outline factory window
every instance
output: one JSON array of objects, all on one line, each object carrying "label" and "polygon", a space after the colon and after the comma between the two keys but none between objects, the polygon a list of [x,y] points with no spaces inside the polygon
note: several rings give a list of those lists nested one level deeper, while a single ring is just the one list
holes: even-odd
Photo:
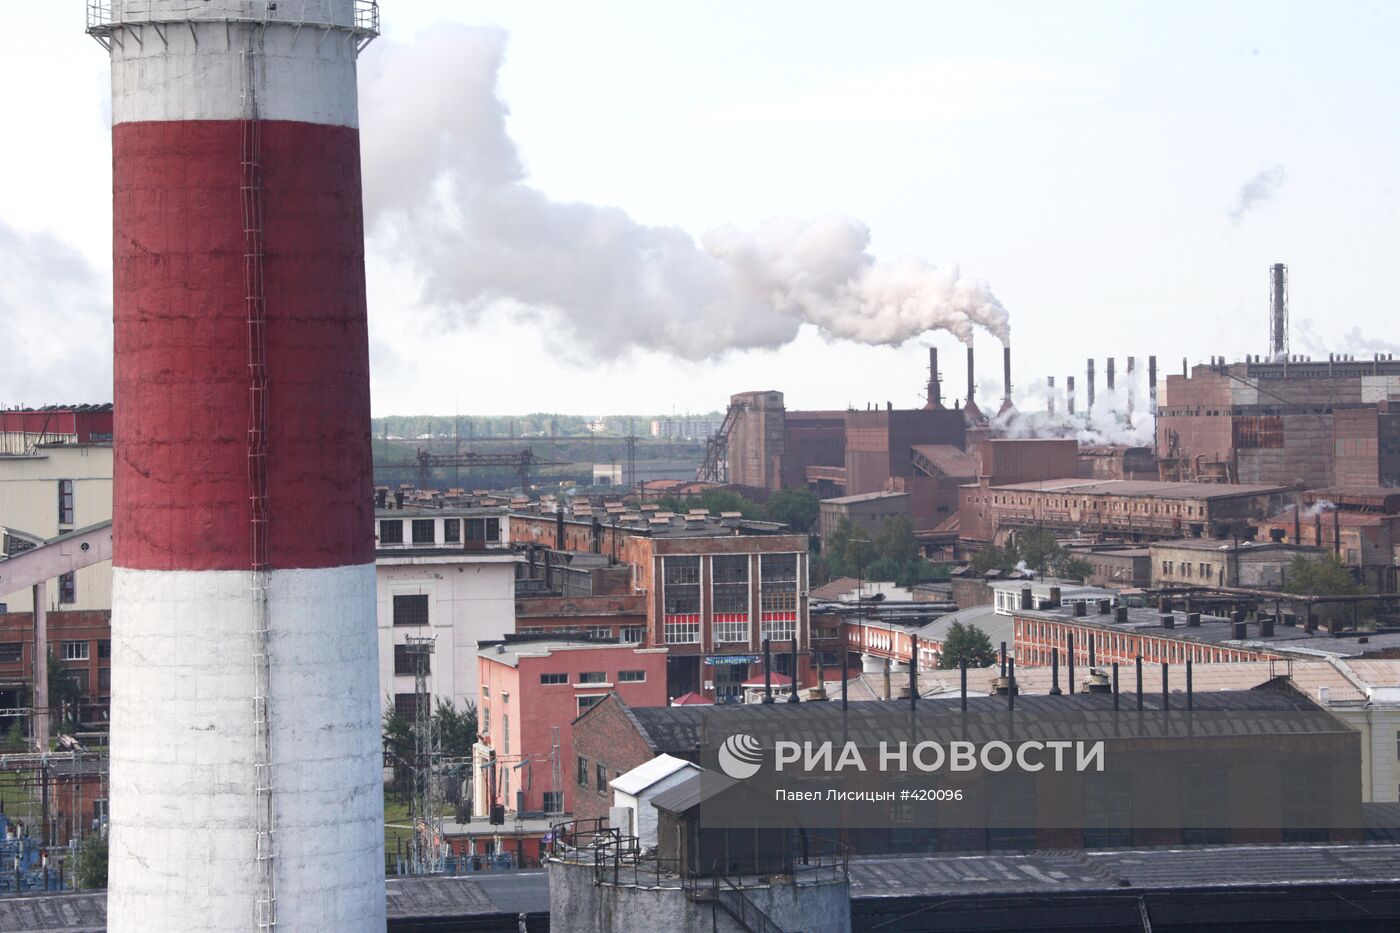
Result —
[{"label": "factory window", "polygon": [[412,523],[412,543],[417,544],[435,544],[435,521],[431,519],[414,519]]},{"label": "factory window", "polygon": [[645,682],[647,673],[643,670],[624,670],[619,672],[618,681],[624,683],[628,683]]},{"label": "factory window", "polygon": [[99,640],[98,645],[98,655],[99,659],[110,659],[111,655],[111,640]]},{"label": "factory window", "polygon": [[404,676],[412,676],[416,674],[417,659],[421,656],[424,660],[424,673],[431,672],[431,655],[409,651],[408,646],[403,644],[394,645],[394,674]]},{"label": "factory window", "polygon": [[576,781],[579,787],[589,787],[589,761],[584,757],[578,756],[576,760]]},{"label": "factory window", "polygon": [[543,808],[546,814],[561,814],[563,806],[563,795],[562,791],[545,791],[543,794]]},{"label": "factory window", "polygon": [[798,554],[763,555],[760,565],[760,596],[762,612],[790,612],[797,609]]},{"label": "factory window", "polygon": [[1164,560],[1162,563],[1162,574],[1169,577],[1172,573],[1172,562]]},{"label": "factory window", "polygon": [[23,644],[19,642],[10,642],[6,643],[0,643],[0,664],[9,664],[20,663],[22,659]]},{"label": "factory window", "polygon": [[639,643],[643,641],[644,633],[644,626],[624,626],[621,630],[621,641],[627,643]]},{"label": "factory window", "polygon": [[90,682],[88,669],[84,667],[73,670],[69,672],[72,682],[76,691],[80,697],[87,697],[89,693]]},{"label": "factory window", "polygon": [[104,696],[110,695],[111,689],[111,671],[110,667],[101,667],[98,672],[99,690],[99,695]]},{"label": "factory window", "polygon": [[393,625],[426,625],[429,621],[429,604],[427,594],[398,594],[393,596]]},{"label": "factory window", "polygon": [[712,585],[714,613],[749,613],[749,555],[739,555],[718,555],[712,558]]},{"label": "factory window", "polygon": [[71,571],[58,576],[58,600],[60,604],[70,605],[76,603],[76,571]]},{"label": "factory window", "polygon": [[699,642],[700,623],[696,621],[678,623],[666,622],[665,627],[666,643],[671,644],[693,644]]},{"label": "factory window", "polygon": [[596,785],[596,790],[601,795],[605,795],[608,787],[608,779],[605,764],[599,763],[595,767]]},{"label": "factory window", "polygon": [[74,479],[61,479],[57,481],[58,503],[58,524],[63,525],[72,525],[74,521]]},{"label": "factory window", "polygon": [[481,732],[489,737],[491,730],[491,709],[489,705],[482,705],[482,725]]},{"label": "factory window", "polygon": [[63,660],[68,661],[85,661],[89,659],[89,643],[86,641],[63,641],[62,646]]},{"label": "factory window", "polygon": [[444,543],[460,543],[461,537],[461,519],[449,518],[443,521],[444,537]]},{"label": "factory window", "polygon": [[[420,707],[415,693],[396,693],[395,698],[395,711],[396,715],[411,722],[416,720]],[[427,697],[424,697],[422,707],[425,714],[427,710]]]},{"label": "factory window", "polygon": [[399,520],[380,520],[379,525],[379,541],[381,545],[394,544],[403,544],[403,522]]},{"label": "factory window", "polygon": [[582,684],[600,684],[606,682],[606,672],[581,672],[579,676],[578,682]]},{"label": "factory window", "polygon": [[568,673],[542,673],[540,676],[540,681],[542,685],[555,685],[568,683]]},{"label": "factory window", "polygon": [[503,754],[510,755],[510,727],[509,716],[503,713],[502,720],[502,730],[501,730]]},{"label": "factory window", "polygon": [[664,611],[666,615],[689,614],[698,614],[700,610],[700,559],[697,555],[686,557],[668,557],[664,559]]},{"label": "factory window", "polygon": [[747,643],[749,639],[749,625],[748,620],[742,621],[716,621],[714,628],[716,643]]}]

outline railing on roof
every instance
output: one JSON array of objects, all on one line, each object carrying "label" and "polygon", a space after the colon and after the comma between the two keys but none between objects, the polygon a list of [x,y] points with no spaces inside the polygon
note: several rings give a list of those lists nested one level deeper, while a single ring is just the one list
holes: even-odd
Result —
[{"label": "railing on roof", "polygon": [[353,0],[350,23],[331,22],[332,0],[205,0],[195,16],[181,16],[177,11],[157,10],[155,0],[127,0],[121,5],[119,18],[115,13],[113,0],[88,0],[86,7],[86,32],[110,51],[116,30],[129,26],[153,26],[161,36],[160,27],[173,23],[185,23],[198,20],[232,22],[267,23],[272,22],[323,29],[343,29],[354,38],[357,54],[380,34],[380,15],[377,0]]}]

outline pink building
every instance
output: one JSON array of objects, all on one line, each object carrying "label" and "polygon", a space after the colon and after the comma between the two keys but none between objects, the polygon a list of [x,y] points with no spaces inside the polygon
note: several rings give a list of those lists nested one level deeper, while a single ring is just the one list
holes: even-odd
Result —
[{"label": "pink building", "polygon": [[479,652],[478,743],[475,750],[473,776],[473,814],[486,817],[491,803],[502,803],[508,811],[549,815],[572,812],[575,792],[606,793],[611,775],[577,774],[571,724],[584,711],[614,691],[631,707],[666,705],[667,649],[573,639],[514,640],[482,643]]}]

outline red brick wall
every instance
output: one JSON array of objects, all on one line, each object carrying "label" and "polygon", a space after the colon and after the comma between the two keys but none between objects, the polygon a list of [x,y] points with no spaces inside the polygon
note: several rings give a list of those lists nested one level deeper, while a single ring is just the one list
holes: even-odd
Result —
[{"label": "red brick wall", "polygon": [[[604,764],[610,781],[656,756],[630,718],[625,714],[616,697],[608,697],[574,723],[573,753],[565,769],[565,781],[572,787],[574,804],[573,813],[576,819],[606,818],[613,799],[611,791],[599,795],[595,785],[597,764]],[[588,788],[579,787],[577,783],[578,757],[587,759]]]}]

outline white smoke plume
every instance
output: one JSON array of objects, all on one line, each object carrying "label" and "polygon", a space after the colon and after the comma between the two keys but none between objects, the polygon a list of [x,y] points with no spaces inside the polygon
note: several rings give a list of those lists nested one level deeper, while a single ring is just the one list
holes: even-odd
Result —
[{"label": "white smoke plume", "polygon": [[424,303],[467,321],[504,304],[526,315],[564,320],[580,344],[604,350],[636,345],[699,361],[733,349],[778,347],[792,340],[803,323],[813,324],[829,337],[893,346],[931,330],[947,330],[966,343],[980,327],[1007,342],[1008,313],[983,281],[962,276],[956,266],[936,267],[918,259],[879,261],[869,252],[870,232],[860,221],[843,217],[769,220],[748,231],[724,226],[696,238],[676,227],[643,225],[616,207],[556,202],[528,184],[522,156],[506,130],[507,108],[496,88],[507,37],[499,28],[440,27],[409,44],[379,41],[366,54],[362,65],[361,98],[367,226],[422,282]]},{"label": "white smoke plume", "polygon": [[[1096,389],[1093,411],[1086,412],[1087,393],[1081,389],[1077,393],[1075,415],[1069,415],[1064,389],[1057,387],[1052,389],[1042,380],[1035,381],[1028,390],[1017,393],[1014,408],[992,418],[993,425],[1012,438],[1074,438],[1083,446],[1152,446],[1156,423],[1147,408],[1146,392],[1139,386],[1127,384],[1126,373],[1120,373],[1114,391],[1101,386]],[[1048,412],[1048,403],[1053,393],[1056,411]]]},{"label": "white smoke plume", "polygon": [[1238,226],[1246,214],[1257,206],[1271,201],[1277,191],[1287,179],[1287,173],[1283,165],[1276,165],[1262,170],[1245,182],[1237,192],[1235,204],[1228,213],[1233,224]]}]

